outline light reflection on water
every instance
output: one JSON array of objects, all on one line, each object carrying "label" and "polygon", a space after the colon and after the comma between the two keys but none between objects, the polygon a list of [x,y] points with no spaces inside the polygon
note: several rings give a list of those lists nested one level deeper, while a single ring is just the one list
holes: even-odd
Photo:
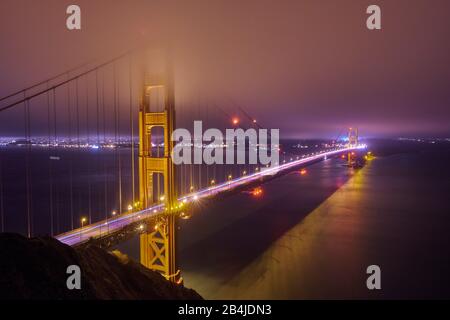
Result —
[{"label": "light reflection on water", "polygon": [[[361,170],[355,172],[339,165],[339,160],[328,160],[309,167],[306,176],[295,172],[265,184],[263,197],[257,199],[245,194],[239,194],[210,205],[201,204],[190,220],[180,220],[177,243],[179,255],[178,260],[187,287],[193,288],[207,299],[284,299],[403,298],[450,298],[450,258],[448,254],[450,243],[450,203],[447,199],[450,192],[450,151],[406,153],[377,158]],[[372,264],[380,265],[382,272],[382,290],[377,292],[366,290],[366,267]],[[138,238],[120,248],[138,260]]]},{"label": "light reflection on water", "polygon": [[[191,244],[182,251],[180,262],[187,286],[195,289],[207,299],[291,299],[314,298],[419,298],[450,296],[448,269],[449,265],[448,248],[450,241],[448,229],[450,225],[450,205],[444,200],[449,191],[448,155],[401,154],[378,159],[354,174],[332,162],[319,163],[309,170],[306,179],[294,173],[265,185],[265,200],[251,212],[243,214],[238,207],[230,214],[228,204],[223,203],[220,211],[202,213],[215,221],[222,215],[232,215],[234,220],[212,234],[195,234],[196,227],[205,224],[204,217],[182,227],[180,239],[191,238]],[[366,290],[366,267],[372,264],[379,264],[382,270],[382,290],[377,292]],[[426,167],[431,159],[435,160],[432,167]],[[239,196],[231,202],[235,205],[240,201]]]}]

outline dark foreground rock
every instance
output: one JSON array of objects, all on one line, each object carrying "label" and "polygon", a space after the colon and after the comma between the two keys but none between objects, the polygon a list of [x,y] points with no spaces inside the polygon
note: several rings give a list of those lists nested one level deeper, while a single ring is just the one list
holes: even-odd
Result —
[{"label": "dark foreground rock", "polygon": [[[91,245],[75,249],[60,242],[50,237],[41,237],[29,239],[17,234],[3,233],[0,237],[0,299],[202,299],[194,290],[173,284],[166,280],[158,273],[150,270],[118,253],[110,253],[98,247]],[[81,290],[69,290],[65,284],[70,275],[66,273],[68,265],[78,265],[81,270]]]}]

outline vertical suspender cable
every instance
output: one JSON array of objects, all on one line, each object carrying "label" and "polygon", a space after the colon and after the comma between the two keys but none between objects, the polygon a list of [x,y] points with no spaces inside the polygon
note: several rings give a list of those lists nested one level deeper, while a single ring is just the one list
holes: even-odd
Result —
[{"label": "vertical suspender cable", "polygon": [[[50,95],[50,91],[47,91],[47,112],[48,120],[47,118],[48,128],[48,158],[47,160],[49,165],[48,169],[49,177],[49,202],[50,224],[50,233],[53,237],[54,233],[53,226],[53,187],[52,168],[51,151],[52,153],[51,138],[51,114]],[[48,84],[47,82],[47,86],[48,88]]]},{"label": "vertical suspender cable", "polygon": [[117,103],[117,115],[116,119],[117,123],[117,141],[118,163],[118,171],[119,177],[118,175],[119,181],[118,185],[119,187],[119,205],[122,209],[122,200],[123,202],[122,193],[122,162],[120,146],[121,148],[120,127],[120,87],[118,87],[119,83],[116,76],[116,81]]},{"label": "vertical suspender cable", "polygon": [[[102,114],[103,122],[102,120],[103,130],[103,143],[106,143],[106,125],[105,104],[105,83],[104,70],[102,73]],[[103,163],[104,175],[104,210],[107,215],[108,213],[108,197],[107,193],[108,189],[107,178],[107,163],[108,157],[105,156],[104,159]]]},{"label": "vertical suspender cable", "polygon": [[[184,168],[185,164],[183,163],[182,163],[179,165],[180,171],[179,177],[180,181],[180,190],[179,188],[180,195],[184,195],[185,193],[185,187],[184,189],[185,183],[185,175]],[[181,111],[181,103],[178,103],[177,105],[177,109],[178,111],[176,116],[178,117],[177,122],[175,123],[181,124],[182,127],[181,116],[182,112]],[[179,101],[180,101],[180,99],[176,100]]]},{"label": "vertical suspender cable", "polygon": [[[88,148],[90,145],[90,138],[89,117],[89,88],[88,77],[86,74],[85,85],[86,93],[85,91],[86,97],[86,128],[87,142]],[[91,194],[91,176],[92,178],[91,172],[88,172],[88,209],[89,223],[92,223],[92,206],[91,201],[92,203]]]},{"label": "vertical suspender cable", "polygon": [[132,193],[132,202],[134,203],[136,198],[135,195],[135,157],[134,136],[134,131],[133,110],[132,88],[132,57],[130,52],[129,59],[129,90],[130,102],[129,100],[130,108],[130,125],[131,133],[130,131],[131,145],[131,173]]},{"label": "vertical suspender cable", "polygon": [[[200,163],[198,166],[198,175],[199,173],[198,182],[198,190],[201,190],[202,188],[202,176],[201,174],[202,166]],[[201,112],[199,96],[198,97],[197,99],[198,103],[197,107],[198,113],[198,119],[201,119]],[[203,142],[201,141],[199,141],[199,145],[201,154],[203,153]]]},{"label": "vertical suspender cable", "polygon": [[[206,164],[206,186],[207,188],[210,182],[209,177],[209,165]],[[209,125],[208,120],[208,104],[206,104],[206,121],[207,125]]]},{"label": "vertical suspender cable", "polygon": [[[194,180],[193,182],[194,176],[194,171],[193,173],[194,167],[194,162],[193,160],[194,158],[192,154],[192,160],[189,165],[190,174],[189,185],[189,193],[191,193],[193,191],[194,187]],[[194,153],[195,151],[195,140],[193,140],[194,144],[193,143]],[[191,108],[194,108],[194,106],[191,106]],[[194,114],[194,112],[191,113]],[[191,119],[194,120],[196,119]],[[189,120],[191,120],[190,118]],[[193,123],[192,121],[191,123]]]},{"label": "vertical suspender cable", "polygon": [[[69,177],[70,199],[70,220],[71,230],[75,229],[74,228],[74,218],[73,197],[73,169],[72,152],[69,148]],[[70,81],[67,85],[67,97],[68,105],[69,137],[69,143],[70,149],[72,146],[72,129],[71,108],[71,98]]]},{"label": "vertical suspender cable", "polygon": [[[56,111],[56,90],[54,87],[53,92],[53,109],[54,129],[54,143],[56,149],[58,145],[57,134],[57,130]],[[59,208],[57,198],[56,201],[56,233],[59,233]]]},{"label": "vertical suspender cable", "polygon": [[[79,152],[80,144],[80,120],[79,99],[79,78],[75,78],[75,86],[76,94],[75,92],[76,106],[76,122],[77,142],[77,147],[75,152],[76,156]],[[82,220],[81,219],[80,215],[81,215],[80,209],[81,205],[81,198],[80,191],[78,191],[77,194],[78,204],[77,208],[78,214],[78,221]]]},{"label": "vertical suspender cable", "polygon": [[79,107],[79,92],[78,77],[75,81],[75,86],[76,91],[75,95],[76,103],[76,121],[77,139],[77,147],[80,148],[80,132]]},{"label": "vertical suspender cable", "polygon": [[25,133],[27,146],[26,155],[26,193],[27,215],[27,233],[28,237],[32,237],[32,228],[31,205],[31,183],[30,160],[31,147],[30,126],[30,120],[29,103],[30,103],[29,99],[25,99],[25,108],[24,112],[25,118]]},{"label": "vertical suspender cable", "polygon": [[119,146],[118,127],[118,109],[117,88],[116,67],[116,63],[113,63],[113,85],[114,107],[114,117],[115,139],[115,157],[117,161],[118,171],[118,188],[119,212],[122,212],[123,208],[122,204],[121,185],[121,170],[120,166],[121,166]]},{"label": "vertical suspender cable", "polygon": [[[99,101],[99,97],[98,76],[98,69],[96,69],[95,77],[95,81],[96,101],[96,135],[97,137],[96,142],[98,147],[100,148],[100,118]],[[100,156],[98,152],[96,155],[97,168],[100,173]],[[105,217],[106,220],[108,218],[108,214],[106,210],[104,211]],[[101,206],[97,206],[98,209]]]}]

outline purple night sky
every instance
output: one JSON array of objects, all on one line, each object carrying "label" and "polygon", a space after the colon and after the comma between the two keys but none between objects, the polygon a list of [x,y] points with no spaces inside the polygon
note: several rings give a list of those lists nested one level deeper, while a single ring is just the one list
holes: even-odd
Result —
[{"label": "purple night sky", "polygon": [[[340,129],[349,126],[358,126],[364,136],[450,136],[450,0],[419,1],[405,0],[341,0],[312,1],[294,0],[217,0],[143,1],[81,0],[73,1],[51,0],[28,1],[18,0],[2,0],[0,4],[0,97],[92,59],[118,53],[142,43],[169,41],[174,49],[177,97],[178,101],[191,101],[218,102],[225,107],[231,99],[243,105],[267,127],[280,128],[283,136],[298,137],[334,137]],[[82,31],[68,31],[65,26],[66,7],[75,2],[82,9]],[[372,4],[380,5],[382,12],[382,31],[369,31],[366,27],[366,7]]]}]

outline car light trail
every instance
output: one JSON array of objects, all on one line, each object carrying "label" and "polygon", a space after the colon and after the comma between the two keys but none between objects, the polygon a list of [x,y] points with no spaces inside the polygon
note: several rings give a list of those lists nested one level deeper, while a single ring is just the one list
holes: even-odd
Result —
[{"label": "car light trail", "polygon": [[[68,245],[75,245],[86,241],[90,238],[100,238],[118,230],[130,224],[156,216],[162,213],[165,208],[164,204],[158,204],[143,210],[124,214],[119,216],[100,221],[62,234],[56,236],[56,239]],[[178,199],[181,203],[187,203],[195,201],[199,199],[209,197],[227,191],[231,190],[237,187],[256,180],[262,177],[270,175],[274,175],[280,172],[300,165],[305,164],[344,152],[353,151],[357,149],[365,149],[367,145],[360,145],[356,147],[348,148],[319,153],[283,164],[275,167],[264,167],[254,173],[250,174],[212,186],[184,196]]]}]

